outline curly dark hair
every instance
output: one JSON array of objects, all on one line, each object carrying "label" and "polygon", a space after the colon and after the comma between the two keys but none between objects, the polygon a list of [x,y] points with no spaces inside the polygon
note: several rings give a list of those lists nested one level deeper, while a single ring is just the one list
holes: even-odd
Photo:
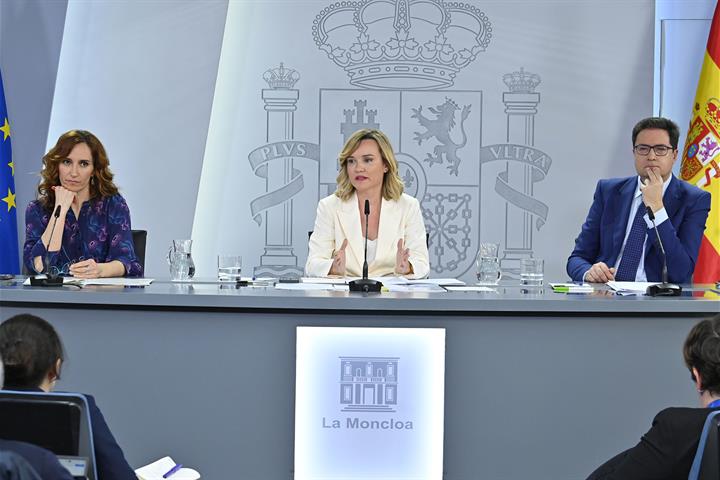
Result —
[{"label": "curly dark hair", "polygon": [[712,318],[703,320],[695,325],[688,334],[683,347],[683,355],[686,366],[690,370],[693,381],[697,380],[692,372],[692,368],[696,368],[702,379],[701,389],[716,395],[720,393],[720,313]]},{"label": "curly dark hair", "polygon": [[43,167],[41,171],[41,181],[38,187],[38,198],[46,210],[52,210],[55,203],[55,195],[52,187],[60,184],[58,169],[60,164],[70,153],[75,146],[84,143],[91,149],[93,164],[93,180],[90,184],[90,198],[113,196],[118,193],[118,188],[113,182],[113,174],[109,167],[109,160],[105,148],[96,136],[89,131],[81,130],[71,130],[61,135],[55,145],[42,159]]},{"label": "curly dark hair", "polygon": [[51,324],[39,317],[29,314],[20,314],[12,317],[0,324],[0,356],[4,365],[5,375],[5,389],[17,388],[21,389],[36,388],[40,386],[49,373],[58,378],[60,373],[57,369],[57,360],[64,361],[64,350],[59,336]]}]

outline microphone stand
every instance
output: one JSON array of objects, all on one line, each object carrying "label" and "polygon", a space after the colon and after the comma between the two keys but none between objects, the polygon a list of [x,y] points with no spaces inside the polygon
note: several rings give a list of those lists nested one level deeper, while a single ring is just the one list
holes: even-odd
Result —
[{"label": "microphone stand", "polygon": [[368,229],[370,209],[369,200],[365,199],[364,211],[366,222],[363,271],[362,279],[354,280],[349,282],[349,290],[352,292],[379,293],[383,285],[380,281],[372,280],[368,278],[367,246],[368,238]]},{"label": "microphone stand", "polygon": [[48,262],[49,258],[49,254],[48,250],[51,243],[55,227],[61,211],[61,206],[58,206],[53,215],[54,218],[50,236],[46,250],[44,261],[46,273],[43,275],[34,275],[30,277],[30,282],[31,286],[52,287],[61,287],[64,283],[63,276],[50,274],[49,266]]},{"label": "microphone stand", "polygon": [[653,225],[657,238],[658,244],[661,250],[663,262],[662,271],[662,283],[651,285],[647,287],[646,294],[649,296],[680,296],[682,289],[679,285],[668,283],[667,259],[665,250],[655,223],[655,217],[654,213],[650,207],[646,205],[647,214]]}]

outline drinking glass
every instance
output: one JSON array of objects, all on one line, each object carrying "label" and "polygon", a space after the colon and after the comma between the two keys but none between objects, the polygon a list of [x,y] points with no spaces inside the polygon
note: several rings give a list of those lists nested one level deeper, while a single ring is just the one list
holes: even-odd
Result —
[{"label": "drinking glass", "polygon": [[542,286],[544,278],[544,263],[543,259],[535,258],[526,258],[521,259],[520,268],[521,285],[534,286]]},{"label": "drinking glass", "polygon": [[235,282],[241,278],[242,262],[242,257],[239,255],[217,255],[218,280],[221,282]]},{"label": "drinking glass", "polygon": [[476,261],[477,271],[477,279],[479,284],[492,285],[497,285],[502,277],[502,273],[500,267],[500,262],[498,257],[499,247],[499,243],[481,243],[479,249]]}]

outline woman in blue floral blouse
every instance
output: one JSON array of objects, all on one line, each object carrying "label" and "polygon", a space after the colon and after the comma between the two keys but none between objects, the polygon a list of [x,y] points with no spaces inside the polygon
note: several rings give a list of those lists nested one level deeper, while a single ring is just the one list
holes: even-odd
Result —
[{"label": "woman in blue floral blouse", "polygon": [[[83,278],[142,276],[142,268],[135,254],[131,231],[130,213],[127,205],[113,181],[113,175],[109,168],[109,161],[103,145],[92,133],[82,130],[72,130],[61,135],[56,144],[43,158],[43,168],[38,189],[38,199],[30,203],[26,211],[25,224],[24,265],[31,272],[47,272]],[[57,222],[53,231],[56,215]]]}]

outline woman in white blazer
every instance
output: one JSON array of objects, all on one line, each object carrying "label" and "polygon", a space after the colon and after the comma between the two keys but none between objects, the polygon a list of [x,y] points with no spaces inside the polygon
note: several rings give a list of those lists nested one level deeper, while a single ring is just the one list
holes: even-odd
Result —
[{"label": "woman in white blazer", "polygon": [[363,129],[354,133],[346,142],[339,156],[339,172],[337,178],[337,190],[331,195],[321,200],[318,205],[314,229],[309,241],[309,254],[305,269],[307,276],[322,277],[331,275],[346,276],[361,276],[364,257],[365,217],[364,209],[365,201],[369,200],[370,210],[368,226],[368,256],[369,276],[401,275],[413,278],[425,278],[429,272],[429,257],[426,240],[426,230],[418,200],[403,193],[404,186],[398,172],[398,166],[390,142],[383,132],[373,129]]}]

